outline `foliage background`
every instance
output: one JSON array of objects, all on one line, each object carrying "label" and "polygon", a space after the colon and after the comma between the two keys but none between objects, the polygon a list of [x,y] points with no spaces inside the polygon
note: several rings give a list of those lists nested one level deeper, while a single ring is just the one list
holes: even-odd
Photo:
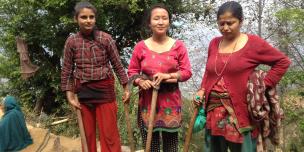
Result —
[{"label": "foliage background", "polygon": [[[78,136],[78,131],[74,113],[66,101],[65,96],[60,90],[60,75],[62,51],[65,40],[69,34],[77,32],[77,26],[73,20],[73,8],[78,0],[0,0],[0,97],[10,94],[19,98],[22,107],[27,116],[28,121],[34,124],[38,123],[45,127],[50,128],[54,133],[73,137]],[[117,43],[123,63],[127,67],[129,58],[136,42],[149,36],[149,31],[143,25],[145,13],[148,7],[157,2],[162,2],[166,4],[174,15],[174,19],[171,30],[171,35],[184,40],[189,48],[189,55],[192,61],[194,75],[192,81],[184,85],[185,90],[189,89],[195,90],[200,81],[206,56],[206,52],[209,40],[216,34],[215,14],[218,6],[226,0],[217,1],[211,0],[202,1],[196,0],[91,0],[98,10],[97,24],[98,28],[111,34]],[[304,60],[303,56],[304,44],[304,4],[303,0],[238,0],[244,7],[245,17],[244,32],[258,34],[289,55],[294,63],[279,85],[282,97],[282,105],[285,111],[284,130],[284,144],[280,147],[285,151],[304,151],[304,118],[302,117],[304,106],[303,102],[304,98]],[[33,64],[39,65],[40,69],[35,76],[25,81],[20,78],[20,68],[19,55],[16,48],[15,39],[17,35],[25,39],[29,47],[29,55]],[[131,118],[137,145],[141,146],[139,131],[136,124],[137,100],[136,89],[135,87],[130,106]],[[118,119],[123,144],[127,143],[126,131],[121,98],[120,86],[116,85],[119,110]],[[189,120],[193,110],[189,95],[185,96],[183,110],[185,122]],[[203,133],[195,134],[191,146],[193,151],[202,151]],[[63,117],[67,117],[73,120],[56,126],[49,127],[50,123]],[[188,127],[186,122],[180,131],[180,147],[182,147],[185,134],[184,132]]]}]

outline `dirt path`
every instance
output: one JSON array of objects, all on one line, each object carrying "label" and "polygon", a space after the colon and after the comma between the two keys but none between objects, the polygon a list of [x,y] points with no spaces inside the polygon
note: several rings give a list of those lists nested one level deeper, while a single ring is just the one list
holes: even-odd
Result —
[{"label": "dirt path", "polygon": [[[62,136],[58,136],[51,133],[46,129],[31,127],[33,126],[28,126],[28,129],[32,137],[34,144],[30,145],[20,152],[69,152],[81,152],[81,141],[79,137],[75,139]],[[130,148],[126,146],[122,146],[122,152],[130,152]],[[100,152],[100,148],[98,146],[98,151]],[[136,151],[139,152],[144,152],[142,151]]]},{"label": "dirt path", "polygon": [[51,133],[46,129],[39,128],[35,128],[31,126],[28,126],[28,129],[32,137],[34,143],[23,150],[21,151],[24,152],[34,152],[38,151],[47,152],[81,152],[81,143],[79,138],[74,139],[61,136],[57,136]]},{"label": "dirt path", "polygon": [[[37,128],[29,125],[27,126],[33,140],[33,144],[27,147],[20,152],[81,152],[81,141],[79,137],[75,139],[62,136],[58,136],[49,132],[47,129]],[[122,146],[122,152],[130,152],[130,148],[127,146]],[[0,120],[3,115],[3,112],[0,108]],[[98,152],[100,152],[100,148],[98,143]],[[136,152],[140,152],[142,151],[138,151]]]}]

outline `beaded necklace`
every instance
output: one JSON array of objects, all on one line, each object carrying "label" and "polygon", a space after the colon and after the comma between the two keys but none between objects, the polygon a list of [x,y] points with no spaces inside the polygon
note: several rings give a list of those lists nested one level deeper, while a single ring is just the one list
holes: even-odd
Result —
[{"label": "beaded necklace", "polygon": [[[224,65],[221,71],[219,72],[221,73],[218,72],[217,67],[217,61],[219,52],[217,52],[215,60],[215,72],[217,76],[223,75],[222,74],[224,71],[228,63],[228,61],[229,61],[232,54],[234,52],[238,42],[239,38],[238,38],[234,46],[232,51],[230,53],[227,60],[224,62]],[[220,48],[220,47],[222,43],[222,39],[219,44],[218,48]]]}]

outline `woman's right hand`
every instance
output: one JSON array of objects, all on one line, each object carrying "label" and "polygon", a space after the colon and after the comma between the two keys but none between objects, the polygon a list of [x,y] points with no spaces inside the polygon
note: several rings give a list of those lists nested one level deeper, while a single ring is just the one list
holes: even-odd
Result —
[{"label": "woman's right hand", "polygon": [[70,91],[66,91],[67,101],[68,99],[69,104],[73,106],[73,108],[76,108],[81,109],[80,103],[78,99],[76,94],[73,93],[75,92]]},{"label": "woman's right hand", "polygon": [[197,91],[193,98],[193,101],[194,105],[199,106],[201,105],[204,97],[205,90],[203,89],[201,89]]},{"label": "woman's right hand", "polygon": [[142,89],[147,90],[153,87],[154,87],[153,82],[149,80],[143,80],[141,79],[138,84]]}]

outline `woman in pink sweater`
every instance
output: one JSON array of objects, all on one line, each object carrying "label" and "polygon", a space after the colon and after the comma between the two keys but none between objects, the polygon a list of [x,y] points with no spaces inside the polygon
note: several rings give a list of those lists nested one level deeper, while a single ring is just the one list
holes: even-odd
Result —
[{"label": "woman in pink sweater", "polygon": [[[257,36],[239,32],[243,22],[243,14],[241,4],[231,1],[221,5],[217,13],[217,23],[222,36],[214,38],[209,45],[207,63],[200,90],[195,94],[206,101],[204,105],[207,112],[206,133],[206,151],[219,152],[226,152],[229,148],[231,152],[246,151],[254,151],[255,143],[253,142],[256,134],[253,133],[253,125],[250,120],[250,117],[248,112],[246,94],[247,96],[247,83],[249,76],[258,65],[263,64],[271,66],[264,80],[266,87],[270,88],[276,85],[289,67],[290,61],[287,56],[280,51],[270,45],[264,40]],[[195,104],[200,104],[200,101],[195,100]]]},{"label": "woman in pink sweater", "polygon": [[[135,80],[134,84],[140,87],[141,90],[139,94],[139,105],[138,122],[142,136],[143,141],[143,145],[146,145],[148,120],[150,115],[152,94],[153,87],[160,85],[160,88],[158,92],[156,112],[153,131],[151,147],[151,152],[159,152],[161,148],[160,146],[162,141],[163,152],[178,152],[178,131],[181,125],[181,105],[182,107],[181,93],[178,86],[178,81],[186,81],[192,76],[191,68],[186,47],[182,41],[171,38],[167,34],[170,25],[171,15],[166,7],[162,4],[156,4],[150,8],[147,19],[147,23],[152,33],[151,37],[148,38],[137,43],[134,49],[128,70],[128,74],[130,78]],[[175,83],[165,83],[165,81],[170,80],[175,80]],[[146,78],[142,76],[136,79],[139,75],[145,75]]]}]

